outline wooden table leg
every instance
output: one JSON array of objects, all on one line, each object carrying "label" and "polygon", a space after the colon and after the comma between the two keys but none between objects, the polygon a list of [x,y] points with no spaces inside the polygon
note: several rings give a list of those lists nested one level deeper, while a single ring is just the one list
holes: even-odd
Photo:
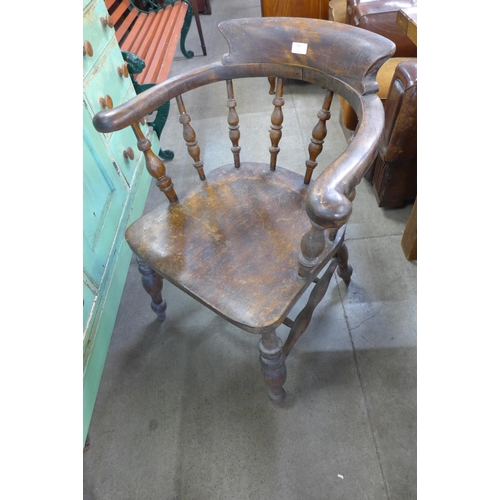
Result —
[{"label": "wooden table leg", "polygon": [[195,0],[191,2],[192,10],[193,8],[193,13],[197,27],[198,32],[203,53],[204,56],[208,55],[207,54],[202,28],[199,15],[199,10],[197,0]]},{"label": "wooden table leg", "polygon": [[407,260],[417,260],[417,198],[415,201],[403,235],[401,243],[405,256]]}]

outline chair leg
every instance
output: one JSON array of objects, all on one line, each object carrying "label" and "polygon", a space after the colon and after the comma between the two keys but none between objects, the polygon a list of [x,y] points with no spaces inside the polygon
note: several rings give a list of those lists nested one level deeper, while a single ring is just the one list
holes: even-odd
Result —
[{"label": "chair leg", "polygon": [[283,387],[286,379],[286,372],[285,357],[282,348],[283,346],[281,341],[277,335],[275,330],[262,334],[262,338],[259,342],[260,359],[261,369],[265,382],[269,389],[269,398],[275,403],[280,403],[286,398],[286,393]]},{"label": "chair leg", "polygon": [[166,316],[165,312],[167,307],[166,301],[162,297],[163,278],[147,265],[143,260],[136,256],[139,270],[142,276],[142,283],[145,290],[152,298],[151,307],[156,314],[159,321],[163,322],[165,320]]},{"label": "chair leg", "polygon": [[353,271],[352,267],[348,263],[348,251],[345,243],[343,243],[337,254],[339,261],[339,265],[337,271],[338,276],[342,279],[347,286],[349,285]]}]

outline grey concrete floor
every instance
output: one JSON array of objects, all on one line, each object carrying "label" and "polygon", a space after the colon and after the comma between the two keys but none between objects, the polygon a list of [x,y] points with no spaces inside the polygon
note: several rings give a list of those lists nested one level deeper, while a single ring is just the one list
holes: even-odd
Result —
[{"label": "grey concrete floor", "polygon": [[[346,239],[354,272],[349,289],[334,280],[309,325],[287,360],[287,400],[280,409],[271,404],[261,378],[256,336],[237,329],[171,285],[165,282],[164,295],[168,303],[166,322],[158,323],[149,306],[149,298],[142,288],[135,260],[131,263],[89,431],[90,446],[84,455],[84,499],[89,500],[230,499],[405,500],[417,498],[417,349],[416,345],[417,265],[406,260],[399,244],[412,206],[391,210],[378,209],[371,184],[363,180],[359,187]],[[278,165],[302,172],[311,132],[324,94],[305,83],[287,81],[285,89],[284,126]],[[232,161],[226,121],[225,86],[216,84],[211,94],[202,88],[184,97],[208,170]],[[265,78],[234,82],[241,130],[242,160],[267,161],[268,131],[272,101]],[[201,16],[208,56],[202,56],[195,26],[191,28],[187,46],[198,55],[191,61],[176,56],[170,75],[219,59],[228,47],[215,26],[223,19],[260,16],[260,0],[212,0],[212,16]],[[162,147],[174,150],[176,156],[167,166],[176,186],[198,181],[186,153],[174,102],[161,140]],[[328,134],[315,176],[347,146],[338,124],[338,103],[334,100]],[[146,212],[164,199],[153,184],[147,201]],[[280,327],[278,334],[284,339],[288,328]],[[214,148],[209,145],[215,136],[219,141]],[[296,307],[297,313],[306,302],[304,298]]]}]

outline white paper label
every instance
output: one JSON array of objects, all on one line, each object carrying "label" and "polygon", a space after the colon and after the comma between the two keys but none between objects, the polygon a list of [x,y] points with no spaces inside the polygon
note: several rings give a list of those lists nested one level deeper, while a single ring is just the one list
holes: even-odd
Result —
[{"label": "white paper label", "polygon": [[292,53],[301,54],[306,54],[308,45],[307,43],[293,42],[291,51]]}]

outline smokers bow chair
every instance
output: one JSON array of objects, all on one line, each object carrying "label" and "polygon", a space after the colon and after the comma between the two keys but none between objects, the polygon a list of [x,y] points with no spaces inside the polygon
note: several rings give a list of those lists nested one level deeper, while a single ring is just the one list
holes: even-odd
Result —
[{"label": "smokers bow chair", "polygon": [[[137,257],[144,287],[152,299],[151,305],[161,322],[165,319],[166,304],[161,293],[164,278],[227,320],[245,331],[262,335],[259,344],[261,370],[272,401],[278,403],[285,399],[286,358],[310,322],[313,311],[324,295],[335,270],[347,286],[352,273],[344,240],[346,224],[350,216],[356,187],[375,158],[384,122],[383,107],[377,95],[376,72],[394,52],[394,44],[381,36],[355,27],[321,20],[294,18],[252,18],[221,22],[219,29],[228,42],[229,52],[221,61],[166,80],[116,108],[99,112],[92,121],[99,132],[108,133],[131,126],[138,140],[138,149],[145,154],[147,169],[166,198],[165,202],[130,225],[126,232],[126,240]],[[305,174],[300,175],[277,164],[282,129],[285,79],[301,80],[325,88],[325,95],[309,147],[309,158],[304,158]],[[221,146],[231,147],[233,162],[205,173],[199,145],[182,97],[189,91],[221,81],[226,82],[228,115],[228,139],[217,138]],[[270,117],[270,164],[247,162],[252,151],[239,150],[240,133],[233,80],[247,77],[276,77],[276,92]],[[174,97],[177,102],[184,139],[199,179],[192,189],[176,190],[163,162],[156,157],[138,125],[140,119]],[[326,135],[326,125],[334,92],[351,104],[358,117],[357,129],[346,149],[312,182],[312,174]],[[288,317],[289,312],[312,282],[316,283],[305,307],[293,321]],[[281,323],[291,328],[284,345],[275,332]]]}]

